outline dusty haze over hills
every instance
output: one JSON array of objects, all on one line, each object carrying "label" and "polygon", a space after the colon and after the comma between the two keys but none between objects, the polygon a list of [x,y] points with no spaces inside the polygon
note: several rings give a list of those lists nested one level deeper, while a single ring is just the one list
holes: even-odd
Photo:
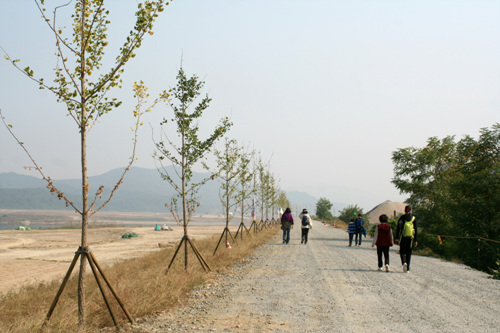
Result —
[{"label": "dusty haze over hills", "polygon": [[[174,191],[167,182],[162,180],[157,170],[136,167],[132,167],[126,176],[124,182],[116,193],[113,199],[105,209],[107,211],[133,211],[166,212],[164,204],[170,201]],[[41,179],[31,176],[21,175],[14,173],[0,173],[0,208],[7,209],[65,209],[64,203],[51,196],[46,188],[46,182]],[[199,192],[200,206],[197,210],[198,213],[218,214],[222,212],[222,208],[219,197],[220,184],[216,179],[203,185]],[[296,191],[288,191],[286,193],[294,212],[306,208],[311,211],[315,211],[315,205],[319,198],[315,197],[308,193]],[[101,185],[105,185],[104,194],[114,187],[114,183],[120,178],[122,169],[114,169],[104,174],[88,178],[92,191]],[[65,194],[76,199],[72,201],[77,202],[81,195],[80,190],[80,179],[66,179],[64,180],[54,180],[55,185],[59,187]],[[199,173],[195,172],[193,178],[196,182],[209,175],[207,173]],[[334,203],[334,208],[337,212],[345,207],[345,203]]]},{"label": "dusty haze over hills", "polygon": [[[180,63],[188,75],[196,74],[206,82],[204,92],[213,100],[199,124],[204,139],[220,118],[229,116],[234,124],[227,136],[260,152],[285,191],[306,192],[317,198],[324,197],[331,201],[358,205],[366,211],[385,200],[404,201],[391,182],[393,175],[392,152],[400,148],[425,146],[429,137],[478,135],[480,128],[489,127],[499,120],[500,98],[500,45],[498,41],[500,1],[481,0],[469,1],[391,1],[385,0],[311,1],[217,1],[193,0],[172,2],[155,22],[154,34],[146,39],[122,75],[123,89],[109,94],[124,102],[119,109],[103,116],[88,137],[89,175],[95,176],[126,164],[130,155],[132,114],[135,104],[131,88],[134,81],[144,80],[152,97],[175,86]],[[51,178],[76,178],[80,175],[79,132],[67,111],[48,90],[42,90],[6,61],[0,61],[0,107],[8,122]],[[20,59],[21,68],[28,66],[48,83],[54,78],[55,40],[33,1],[3,1],[0,13],[0,44],[13,59]],[[113,63],[119,49],[135,21],[136,1],[105,1],[110,14],[109,45],[103,57],[104,64]],[[140,134],[136,167],[154,168],[151,126],[158,133],[160,120],[173,116],[168,106],[160,105],[144,118],[145,124]],[[31,165],[25,154],[4,128],[0,128],[0,172],[29,173],[22,168]],[[71,28],[72,5],[58,12],[58,26]],[[44,1],[48,6],[64,4],[68,1]],[[175,135],[170,126],[166,132]]]}]

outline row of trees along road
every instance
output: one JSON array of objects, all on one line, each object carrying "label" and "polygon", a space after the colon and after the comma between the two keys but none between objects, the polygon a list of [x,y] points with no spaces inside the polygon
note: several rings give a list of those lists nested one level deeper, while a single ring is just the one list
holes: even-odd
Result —
[{"label": "row of trees along road", "polygon": [[500,124],[496,124],[489,128],[482,128],[477,139],[467,136],[457,142],[452,135],[440,140],[435,137],[428,139],[427,145],[422,148],[409,147],[393,152],[394,174],[393,182],[401,193],[409,194],[408,202],[412,205],[419,222],[420,235],[419,244],[448,259],[458,258],[468,265],[493,273],[498,272],[500,253]]},{"label": "row of trees along road", "polygon": [[[55,39],[57,63],[52,84],[37,76],[31,66],[21,67],[19,59],[13,58],[1,46],[7,60],[19,71],[44,89],[53,93],[59,102],[64,104],[68,114],[74,121],[80,140],[82,198],[81,207],[59,190],[52,178],[46,175],[25,144],[13,133],[13,126],[6,121],[0,108],[0,116],[5,126],[33,163],[35,169],[47,183],[48,190],[81,216],[81,243],[48,313],[44,325],[48,322],[67,281],[78,259],[80,263],[78,279],[78,321],[80,326],[85,326],[85,281],[86,263],[90,265],[100,289],[104,280],[130,322],[134,321],[115,292],[88,246],[87,231],[89,218],[107,205],[124,180],[126,173],[134,162],[139,128],[142,124],[141,116],[152,109],[157,103],[163,102],[169,104],[174,113],[173,121],[182,141],[177,145],[167,138],[163,126],[168,122],[166,117],[160,125],[162,136],[156,143],[157,150],[154,156],[159,163],[158,169],[163,178],[178,191],[170,203],[170,209],[179,224],[183,225],[187,239],[187,225],[197,205],[196,191],[207,179],[197,184],[191,183],[192,166],[206,156],[213,146],[228,130],[231,124],[225,117],[206,140],[199,140],[197,120],[208,106],[210,99],[205,97],[191,113],[189,107],[199,95],[204,83],[198,80],[197,76],[187,77],[181,67],[177,76],[178,82],[176,88],[161,93],[157,99],[148,104],[148,90],[143,82],[134,83],[133,89],[137,104],[132,111],[136,119],[131,156],[128,165],[107,197],[103,198],[103,185],[96,189],[93,198],[88,197],[94,190],[89,188],[87,166],[87,136],[95,125],[99,123],[102,117],[120,106],[122,102],[116,98],[108,96],[111,92],[122,87],[122,75],[126,64],[131,60],[147,35],[153,35],[153,24],[169,2],[165,0],[138,2],[138,8],[135,14],[136,22],[118,52],[113,67],[103,70],[105,50],[108,45],[107,33],[110,22],[108,18],[109,12],[104,6],[104,0],[79,0],[70,5],[75,9],[70,19],[73,25],[70,29],[60,28],[58,13],[69,4],[53,7],[51,19],[43,0],[34,2]],[[226,148],[218,161],[220,166],[211,178],[222,177],[224,194],[220,199],[229,220],[229,208],[236,203],[240,203],[242,214],[248,211],[247,204],[251,194],[257,196],[262,220],[272,206],[290,206],[284,192],[280,191],[275,177],[270,173],[268,164],[264,164],[261,159],[255,160],[255,153],[249,154],[236,147],[235,141],[226,141]],[[238,153],[247,160],[256,161],[252,173],[247,167],[248,163],[236,165],[239,182],[231,183],[233,178],[228,161]],[[164,172],[163,161],[168,161],[178,168],[178,181]],[[117,323],[103,291],[103,297],[112,318]],[[185,243],[185,264],[187,269],[187,243]]]}]

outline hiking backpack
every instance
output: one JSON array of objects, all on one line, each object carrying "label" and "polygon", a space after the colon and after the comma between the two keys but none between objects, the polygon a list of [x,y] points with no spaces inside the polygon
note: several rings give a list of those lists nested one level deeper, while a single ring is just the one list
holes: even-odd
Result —
[{"label": "hiking backpack", "polygon": [[303,226],[307,226],[309,224],[307,215],[303,215],[302,218],[302,224]]},{"label": "hiking backpack", "polygon": [[406,221],[404,222],[402,236],[405,237],[412,237],[413,239],[414,233],[414,225],[413,223],[415,219],[414,215],[410,221]]},{"label": "hiking backpack", "polygon": [[357,218],[355,221],[356,232],[361,232],[363,228],[363,226],[361,218]]}]

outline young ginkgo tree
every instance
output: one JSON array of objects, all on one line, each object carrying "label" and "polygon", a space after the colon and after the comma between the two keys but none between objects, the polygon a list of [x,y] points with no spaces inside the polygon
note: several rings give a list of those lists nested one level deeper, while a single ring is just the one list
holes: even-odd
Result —
[{"label": "young ginkgo tree", "polygon": [[[60,27],[58,13],[71,3],[66,3],[53,9],[53,15],[49,16],[44,0],[35,1],[43,19],[54,36],[57,60],[57,65],[54,70],[55,75],[52,84],[37,76],[33,68],[21,66],[20,60],[11,58],[6,52],[5,58],[24,74],[39,85],[39,88],[48,90],[56,96],[58,102],[65,105],[68,115],[73,119],[80,137],[81,177],[81,187],[82,193],[81,206],[76,204],[57,188],[51,178],[45,175],[36,163],[22,142],[15,138],[35,164],[35,168],[47,182],[48,189],[81,215],[82,227],[81,244],[77,254],[81,255],[78,288],[78,302],[79,324],[83,325],[85,321],[85,282],[84,278],[86,267],[85,259],[91,260],[92,255],[88,249],[87,229],[90,216],[106,205],[120,185],[126,172],[135,158],[135,144],[130,163],[101,207],[95,207],[96,199],[103,195],[103,185],[97,190],[93,200],[89,199],[89,189],[87,165],[87,135],[102,116],[117,108],[122,103],[116,98],[107,96],[115,88],[121,88],[122,82],[121,76],[128,61],[135,56],[136,50],[140,47],[145,36],[152,35],[153,23],[169,1],[163,0],[138,2],[138,8],[135,14],[136,21],[117,54],[110,69],[103,69],[105,51],[108,44],[109,11],[104,7],[104,0],[78,0],[71,4],[74,9],[71,16],[72,24],[70,29]],[[139,104],[133,114],[138,117],[144,113],[143,105],[148,95],[143,83],[134,84],[134,92]],[[59,292],[46,318],[49,319],[60,293]],[[13,134],[11,127],[2,115],[2,120]],[[142,123],[138,120],[135,127],[136,131]],[[73,268],[74,262],[68,272],[67,277]],[[65,280],[60,288],[64,288]]]},{"label": "young ginkgo tree", "polygon": [[[184,227],[184,235],[169,265],[167,272],[170,268],[180,247],[184,242],[185,250],[185,269],[188,269],[188,242],[204,268],[208,267],[188,236],[188,225],[198,204],[197,194],[200,187],[213,177],[208,177],[197,182],[193,182],[193,167],[204,158],[214,144],[218,140],[229,130],[231,123],[227,117],[222,119],[207,139],[201,140],[198,135],[199,129],[198,121],[208,107],[211,100],[206,94],[197,105],[192,106],[201,94],[204,83],[195,75],[188,78],[181,67],[177,76],[177,85],[169,91],[169,97],[163,98],[174,113],[171,121],[175,123],[179,141],[175,142],[168,137],[164,126],[169,121],[165,117],[160,124],[162,128],[160,140],[155,142],[156,150],[153,157],[159,164],[158,169],[162,178],[168,182],[176,191],[170,202],[170,211],[178,223]],[[172,165],[172,169],[167,169],[167,164]]]},{"label": "young ginkgo tree", "polygon": [[[243,203],[244,200],[248,198],[248,193],[242,193],[241,189],[252,180],[251,176],[248,172],[250,159],[244,147],[238,145],[236,140],[226,138],[223,150],[214,150],[218,170],[215,173],[220,182],[221,186],[219,195],[226,221],[225,227],[214,251],[216,252],[224,236],[227,244],[229,235],[233,241],[234,239],[228,227],[232,215],[231,210]],[[204,168],[209,169],[206,163]]]}]

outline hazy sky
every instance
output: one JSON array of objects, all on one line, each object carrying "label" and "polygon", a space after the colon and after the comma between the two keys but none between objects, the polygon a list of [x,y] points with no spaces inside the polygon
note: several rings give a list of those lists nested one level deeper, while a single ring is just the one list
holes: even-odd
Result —
[{"label": "hazy sky", "polygon": [[[97,175],[127,164],[130,155],[133,100],[130,96],[132,81],[143,80],[149,87],[152,95],[174,86],[181,59],[186,74],[196,74],[206,81],[205,91],[214,100],[199,124],[206,135],[222,116],[230,116],[234,124],[228,136],[259,151],[265,160],[270,160],[271,170],[279,179],[281,188],[290,191],[302,191],[337,202],[360,205],[366,211],[385,200],[400,201],[405,200],[390,182],[393,176],[392,152],[399,148],[425,146],[428,137],[454,135],[459,139],[467,134],[477,136],[480,128],[489,127],[500,120],[500,0],[443,1],[327,0],[322,1],[266,0],[243,1],[227,0],[174,0],[157,21],[154,36],[149,36],[125,70],[123,90],[115,94],[124,100],[123,107],[103,117],[89,135],[89,175]],[[0,107],[17,134],[49,176],[55,179],[80,177],[78,129],[62,107],[48,91],[42,91],[6,61],[0,61]],[[55,42],[32,0],[0,2],[0,44],[12,58],[21,59],[21,66],[30,66],[49,83],[55,66]],[[136,0],[109,1],[111,25],[109,32],[110,48],[106,54],[106,64],[112,64],[117,49],[132,26]],[[31,162],[2,125],[0,129],[0,171],[37,175],[24,170]],[[141,128],[138,167],[154,168],[151,127],[147,125]],[[158,133],[160,119],[172,116],[168,107],[160,106],[144,120]],[[64,18],[71,10],[71,6],[58,14],[62,25],[71,26]],[[47,0],[47,4],[61,4],[66,1]]]}]

